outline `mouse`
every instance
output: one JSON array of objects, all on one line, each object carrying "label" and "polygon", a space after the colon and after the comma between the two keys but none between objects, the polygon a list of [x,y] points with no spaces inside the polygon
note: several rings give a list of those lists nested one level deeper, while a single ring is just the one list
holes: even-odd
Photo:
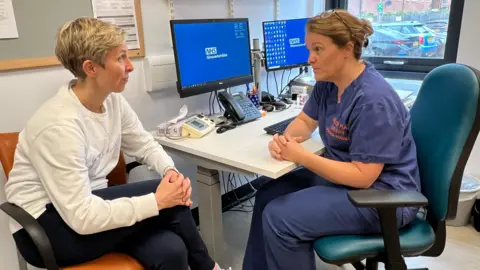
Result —
[{"label": "mouse", "polygon": [[283,100],[281,101],[287,104],[292,104],[293,103],[290,99],[286,98],[282,98],[281,100]]},{"label": "mouse", "polygon": [[282,102],[278,101],[273,102],[271,103],[275,108],[275,110],[281,110],[286,108],[286,104]]},{"label": "mouse", "polygon": [[219,127],[216,131],[217,134],[221,134],[227,131],[235,128],[236,126],[232,124],[230,125],[224,125]]},{"label": "mouse", "polygon": [[262,109],[268,112],[270,112],[274,110],[274,106],[273,106],[269,104],[264,104],[263,106],[262,104]]},{"label": "mouse", "polygon": [[228,128],[224,126],[220,126],[222,127],[219,127],[216,131],[217,134],[221,134],[227,131],[228,129]]}]

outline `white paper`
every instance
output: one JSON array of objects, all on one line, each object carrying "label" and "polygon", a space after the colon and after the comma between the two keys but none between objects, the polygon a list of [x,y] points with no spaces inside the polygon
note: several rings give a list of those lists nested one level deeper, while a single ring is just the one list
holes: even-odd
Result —
[{"label": "white paper", "polygon": [[0,39],[5,39],[18,38],[19,36],[14,13],[13,9],[12,0],[0,0]]},{"label": "white paper", "polygon": [[127,34],[126,42],[129,49],[139,49],[140,45],[138,35],[138,27],[136,21],[136,16],[135,11],[134,0],[92,0],[92,4],[94,17],[98,18],[105,21],[115,24],[124,29]]},{"label": "white paper", "polygon": [[168,121],[169,124],[174,124],[178,122],[179,120],[183,119],[187,116],[188,112],[188,108],[187,105],[183,105],[180,110],[178,116]]},{"label": "white paper", "polygon": [[187,119],[188,109],[187,105],[183,105],[180,110],[178,116],[175,117],[170,120],[160,124],[160,125],[157,126],[157,130],[158,134],[163,136],[165,133],[168,127],[172,127],[171,126],[186,120]]}]

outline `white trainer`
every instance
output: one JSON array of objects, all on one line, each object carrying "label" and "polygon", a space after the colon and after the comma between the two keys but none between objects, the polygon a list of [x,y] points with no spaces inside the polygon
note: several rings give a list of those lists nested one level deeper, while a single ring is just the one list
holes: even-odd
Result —
[{"label": "white trainer", "polygon": [[232,270],[232,267],[231,266],[227,268],[223,269],[225,268],[221,268],[218,264],[216,264],[214,269],[212,270]]}]

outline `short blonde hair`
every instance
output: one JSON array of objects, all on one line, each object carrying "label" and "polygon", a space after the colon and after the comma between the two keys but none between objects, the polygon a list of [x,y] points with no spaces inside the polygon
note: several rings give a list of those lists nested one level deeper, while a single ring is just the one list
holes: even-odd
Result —
[{"label": "short blonde hair", "polygon": [[76,77],[80,79],[85,79],[86,75],[83,69],[83,61],[90,60],[104,67],[105,57],[110,50],[123,44],[125,40],[125,32],[120,28],[113,24],[94,18],[78,18],[78,19],[68,22],[61,27],[58,32],[56,41],[55,52],[56,56],[63,66],[67,69]]},{"label": "short blonde hair", "polygon": [[346,11],[337,9],[323,12],[312,18],[307,23],[307,31],[318,34],[330,37],[339,48],[344,47],[348,42],[352,41],[354,45],[354,56],[357,60],[361,58],[363,47],[368,47],[368,37],[373,34],[373,29],[371,23],[367,20],[358,18]]}]

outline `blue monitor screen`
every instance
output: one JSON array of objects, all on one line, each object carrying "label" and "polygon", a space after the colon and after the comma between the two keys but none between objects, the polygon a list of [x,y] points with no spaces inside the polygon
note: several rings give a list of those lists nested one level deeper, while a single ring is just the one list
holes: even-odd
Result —
[{"label": "blue monitor screen", "polygon": [[265,49],[266,67],[269,71],[274,70],[291,68],[301,66],[306,66],[308,62],[309,53],[305,43],[305,29],[308,18],[304,18],[300,19],[283,20],[263,22],[263,28]]},{"label": "blue monitor screen", "polygon": [[[174,49],[176,57],[177,71],[180,89],[211,86],[209,89],[215,90],[220,89],[219,85],[225,85],[229,84],[226,80],[237,79],[236,82],[240,82],[239,78],[252,77],[251,58],[248,24],[248,20],[214,20],[216,21],[201,20],[197,21],[193,20],[181,22],[174,22],[172,28],[172,36],[174,43]],[[233,86],[230,82],[230,85],[222,88]]]}]

